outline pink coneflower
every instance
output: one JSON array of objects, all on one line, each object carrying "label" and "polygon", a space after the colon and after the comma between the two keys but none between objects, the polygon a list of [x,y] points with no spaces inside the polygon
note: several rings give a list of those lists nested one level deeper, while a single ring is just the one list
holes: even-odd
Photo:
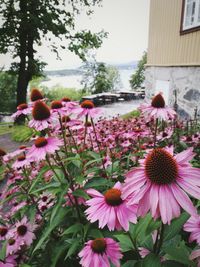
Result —
[{"label": "pink coneflower", "polygon": [[191,233],[189,238],[189,242],[192,242],[196,240],[196,241],[200,246],[200,216],[198,215],[194,216],[191,216],[188,221],[184,224],[184,228],[183,226],[184,231],[190,232]]},{"label": "pink coneflower", "polygon": [[168,223],[169,224],[174,217],[178,217],[180,214],[180,206],[190,214],[195,216],[196,210],[192,202],[186,193],[198,199],[200,198],[200,169],[192,167],[188,162],[193,158],[194,154],[191,148],[184,151],[174,156],[172,149],[156,148],[147,154],[146,159],[140,160],[141,166],[134,168],[126,174],[126,178],[122,196],[123,199],[130,198],[128,204],[132,204],[139,203],[138,214],[139,216],[143,216],[150,210],[153,218],[157,218],[161,215],[161,219],[164,224]]},{"label": "pink coneflower", "polygon": [[78,103],[77,103],[73,101],[71,101],[71,99],[67,97],[63,97],[65,98],[61,98],[63,99],[61,100],[63,105],[65,106],[67,112],[71,113],[77,106],[78,108]]},{"label": "pink coneflower", "polygon": [[165,101],[161,93],[160,93],[153,97],[151,104],[144,104],[140,105],[140,110],[144,115],[150,119],[152,118],[155,119],[160,119],[165,120],[172,119],[176,116],[176,112],[171,108],[166,106],[165,103]]},{"label": "pink coneflower", "polygon": [[25,206],[27,206],[27,202],[23,201],[19,203],[17,202],[14,203],[12,208],[11,209],[9,213],[10,213],[10,216],[12,216],[19,210]]},{"label": "pink coneflower", "polygon": [[119,246],[117,242],[110,238],[96,238],[98,239],[88,241],[85,246],[79,254],[80,259],[81,258],[80,262],[81,266],[86,267],[110,267],[110,262],[114,264],[114,266],[119,267],[120,267],[120,262],[119,260],[123,257]]},{"label": "pink coneflower", "polygon": [[34,225],[29,222],[28,221],[27,217],[24,217],[19,223],[19,221],[15,224],[15,228],[9,231],[9,237],[15,239],[17,243],[18,242],[20,246],[23,245],[25,245],[30,246],[34,239],[36,238],[34,233],[33,233],[36,228],[36,225]]},{"label": "pink coneflower", "polygon": [[12,255],[18,251],[19,251],[20,247],[19,243],[15,240],[15,239],[11,238],[7,240],[6,253],[7,257],[8,255]]},{"label": "pink coneflower", "polygon": [[17,263],[15,259],[18,257],[15,255],[10,256],[12,255],[9,256],[3,261],[0,260],[0,267],[16,267],[17,265]]},{"label": "pink coneflower", "polygon": [[31,162],[33,162],[33,159],[29,158],[28,158],[24,155],[20,155],[22,156],[19,156],[15,162],[14,162],[12,166],[14,169],[18,169],[24,167],[29,167]]},{"label": "pink coneflower", "polygon": [[43,212],[47,210],[48,208],[52,207],[55,203],[54,198],[55,200],[55,195],[54,197],[51,193],[45,192],[41,195],[39,202],[38,201],[38,206],[39,210],[41,210]]},{"label": "pink coneflower", "polygon": [[191,259],[189,260],[193,260],[197,259],[198,265],[197,263],[197,267],[200,267],[200,249],[199,249],[192,251],[192,253],[191,253],[189,258]]},{"label": "pink coneflower", "polygon": [[14,120],[15,119],[21,115],[27,115],[31,114],[31,112],[32,108],[30,107],[25,103],[21,104],[17,106],[17,111],[11,116]]},{"label": "pink coneflower", "polygon": [[10,161],[8,160],[12,159],[17,156],[21,154],[25,153],[26,149],[27,150],[29,149],[27,147],[23,145],[24,146],[21,146],[16,150],[12,152],[6,154],[6,156],[4,156],[4,160],[6,161]]},{"label": "pink coneflower", "polygon": [[38,161],[40,160],[44,160],[45,159],[47,154],[54,154],[55,152],[56,151],[60,149],[60,146],[62,146],[62,141],[55,137],[47,137],[49,138],[42,137],[38,137],[34,142],[34,144],[30,149],[27,154],[27,158],[31,158]]},{"label": "pink coneflower", "polygon": [[166,129],[164,129],[166,130],[162,132],[157,135],[157,139],[158,141],[162,141],[166,139],[170,139],[171,138],[173,134],[173,130],[170,128]]},{"label": "pink coneflower", "polygon": [[81,103],[81,107],[74,110],[75,113],[78,113],[78,118],[85,116],[91,116],[89,117],[93,118],[101,113],[101,109],[99,108],[95,108],[94,104],[93,102],[89,100],[86,100]]},{"label": "pink coneflower", "polygon": [[[68,189],[67,195],[64,197],[66,201],[67,202],[63,205],[66,206],[71,206],[76,205],[76,199],[77,201],[77,203],[80,205],[85,205],[86,201],[83,197],[78,197],[77,196],[75,201],[75,198],[73,194],[73,191],[70,189]],[[78,188],[79,187],[75,188],[78,189]]]},{"label": "pink coneflower", "polygon": [[56,113],[62,115],[66,114],[66,110],[62,103],[62,101],[54,100],[56,101],[52,101],[51,104],[51,111],[52,113]]},{"label": "pink coneflower", "polygon": [[49,127],[50,124],[52,119],[51,116],[50,110],[48,106],[43,102],[38,100],[38,101],[35,102],[32,112],[33,118],[29,123],[29,127],[34,128],[39,131],[41,131]]},{"label": "pink coneflower", "polygon": [[136,213],[137,211],[137,205],[133,205],[129,206],[127,204],[127,200],[122,200],[121,195],[121,183],[117,182],[113,188],[108,190],[104,195],[93,189],[86,190],[88,191],[86,192],[94,198],[86,201],[86,205],[90,206],[85,212],[87,215],[87,219],[92,223],[99,220],[99,228],[104,228],[106,224],[111,232],[113,230],[116,228],[118,230],[122,228],[127,232],[129,228],[129,222],[136,223],[137,221]]}]

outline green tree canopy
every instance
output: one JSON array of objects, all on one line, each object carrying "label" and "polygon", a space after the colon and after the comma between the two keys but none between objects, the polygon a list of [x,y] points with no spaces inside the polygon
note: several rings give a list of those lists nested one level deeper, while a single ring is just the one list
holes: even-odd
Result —
[{"label": "green tree canopy", "polygon": [[93,60],[93,62],[89,61],[87,61],[83,67],[84,73],[82,83],[84,86],[85,90],[87,90],[90,92],[95,93],[99,93],[112,91],[116,90],[121,83],[119,72],[115,67],[111,66],[107,66],[105,63],[101,62],[96,62],[96,60]]},{"label": "green tree canopy", "polygon": [[131,88],[134,89],[141,87],[142,83],[143,83],[145,78],[144,73],[145,68],[144,66],[147,62],[147,52],[144,52],[144,53],[141,60],[138,63],[137,67],[136,72],[132,74],[130,81]]},{"label": "green tree canopy", "polygon": [[[40,75],[45,63],[36,57],[35,45],[41,45],[43,40],[46,38],[50,41],[52,50],[58,54],[58,49],[69,49],[77,54],[80,58],[85,59],[85,52],[87,49],[100,47],[102,42],[102,38],[106,34],[102,32],[95,34],[89,31],[75,32],[76,21],[76,17],[84,7],[88,14],[92,12],[92,8],[95,4],[99,4],[102,0],[81,0],[77,1],[71,0],[27,0],[0,0],[0,16],[3,20],[0,24],[0,53],[11,53],[13,57],[12,71],[18,75],[17,88],[17,105],[26,101],[27,89],[29,81],[35,76]],[[66,41],[66,46],[61,45],[61,47],[53,41],[53,36]]]}]

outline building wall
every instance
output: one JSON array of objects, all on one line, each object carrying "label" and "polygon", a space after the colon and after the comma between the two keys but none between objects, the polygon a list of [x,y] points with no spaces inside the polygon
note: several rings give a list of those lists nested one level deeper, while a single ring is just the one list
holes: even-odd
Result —
[{"label": "building wall", "polygon": [[200,115],[200,67],[166,67],[150,66],[146,68],[145,78],[146,77],[145,86],[146,84],[146,96],[149,100],[155,93],[156,81],[158,80],[165,81],[169,81],[169,105],[173,107],[174,103],[174,92],[176,89],[177,95],[178,112],[182,117],[189,118],[193,118],[194,114],[194,110],[197,106],[198,110],[198,114]]},{"label": "building wall", "polygon": [[160,66],[200,66],[200,30],[195,32],[180,35],[181,16],[182,8],[182,0],[151,0],[150,5],[149,37],[148,48],[148,52],[147,65]]}]

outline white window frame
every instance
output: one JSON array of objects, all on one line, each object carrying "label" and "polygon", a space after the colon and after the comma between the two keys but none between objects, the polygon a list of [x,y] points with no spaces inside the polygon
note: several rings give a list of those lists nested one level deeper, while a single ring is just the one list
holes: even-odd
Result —
[{"label": "white window frame", "polygon": [[187,25],[186,27],[186,12],[188,0],[185,0],[184,2],[184,6],[183,21],[182,29],[183,31],[192,29],[198,27],[200,27],[200,21],[198,21],[199,12],[200,0],[193,0],[194,3],[195,1],[195,6],[194,19],[193,23],[191,25]]}]

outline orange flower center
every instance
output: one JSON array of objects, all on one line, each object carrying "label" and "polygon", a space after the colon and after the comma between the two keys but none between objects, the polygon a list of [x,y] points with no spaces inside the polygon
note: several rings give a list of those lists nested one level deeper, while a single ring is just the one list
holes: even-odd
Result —
[{"label": "orange flower center", "polygon": [[62,98],[62,101],[65,102],[70,102],[72,100],[70,98],[66,97]]},{"label": "orange flower center", "polygon": [[14,245],[16,241],[13,239],[9,239],[8,242],[8,244],[12,246],[13,245]]},{"label": "orange flower center", "polygon": [[106,203],[111,206],[117,206],[119,205],[123,202],[121,198],[121,191],[119,189],[113,188],[111,189],[110,189],[106,192],[104,196],[105,198]]},{"label": "orange flower center", "polygon": [[191,136],[187,136],[186,141],[191,142],[192,141],[192,137]]},{"label": "orange flower center", "polygon": [[20,225],[17,229],[17,231],[18,235],[23,236],[27,233],[27,229],[28,230],[26,225]]},{"label": "orange flower center", "polygon": [[58,100],[54,101],[51,103],[51,108],[54,109],[59,109],[63,107],[63,106],[61,101],[56,101]]},{"label": "orange flower center", "polygon": [[152,100],[151,105],[156,108],[164,108],[165,106],[165,101],[162,95],[160,94],[159,94],[155,96],[154,97]]},{"label": "orange flower center", "polygon": [[19,156],[17,159],[19,160],[17,161],[21,161],[25,160],[25,156],[23,155]]},{"label": "orange flower center", "polygon": [[31,101],[35,101],[43,99],[43,95],[42,94],[39,90],[35,88],[36,89],[32,89],[31,94],[31,98],[30,96],[31,100]]},{"label": "orange flower center", "polygon": [[37,148],[40,148],[46,146],[48,142],[46,139],[47,138],[42,137],[38,137],[35,141],[34,143]]},{"label": "orange flower center", "polygon": [[25,147],[27,146],[23,145],[18,148],[21,150],[27,148]]},{"label": "orange flower center", "polygon": [[6,152],[2,149],[0,147],[0,157],[4,157],[2,156],[6,155]]},{"label": "orange flower center", "polygon": [[106,246],[106,242],[104,238],[96,238],[98,239],[93,240],[91,244],[91,249],[92,247],[93,252],[98,253],[100,254],[105,252],[107,244]]},{"label": "orange flower center", "polygon": [[175,160],[172,155],[168,152],[161,148],[157,148],[152,151],[147,157],[145,163],[145,171],[146,175],[151,181],[152,182],[156,184],[161,185],[169,184],[175,181],[177,177],[178,173],[178,166]]},{"label": "orange flower center", "polygon": [[69,116],[63,116],[62,118],[62,122],[65,123],[70,121],[71,120]]},{"label": "orange flower center", "polygon": [[26,103],[24,103],[17,106],[18,111],[19,110],[23,110],[29,107],[28,106]]},{"label": "orange flower center", "polygon": [[43,202],[45,202],[49,199],[48,198],[47,196],[43,196],[42,199]]},{"label": "orange flower center", "polygon": [[6,227],[0,227],[0,236],[3,237],[7,234],[8,230]]},{"label": "orange flower center", "polygon": [[94,108],[94,103],[93,102],[89,100],[86,100],[82,102],[81,105],[82,108],[90,109]]},{"label": "orange flower center", "polygon": [[49,108],[46,104],[41,101],[37,101],[34,106],[32,113],[34,119],[40,121],[47,119],[50,117],[50,112]]},{"label": "orange flower center", "polygon": [[92,123],[88,121],[86,122],[85,123],[86,128],[87,127],[91,127],[92,125]]}]

